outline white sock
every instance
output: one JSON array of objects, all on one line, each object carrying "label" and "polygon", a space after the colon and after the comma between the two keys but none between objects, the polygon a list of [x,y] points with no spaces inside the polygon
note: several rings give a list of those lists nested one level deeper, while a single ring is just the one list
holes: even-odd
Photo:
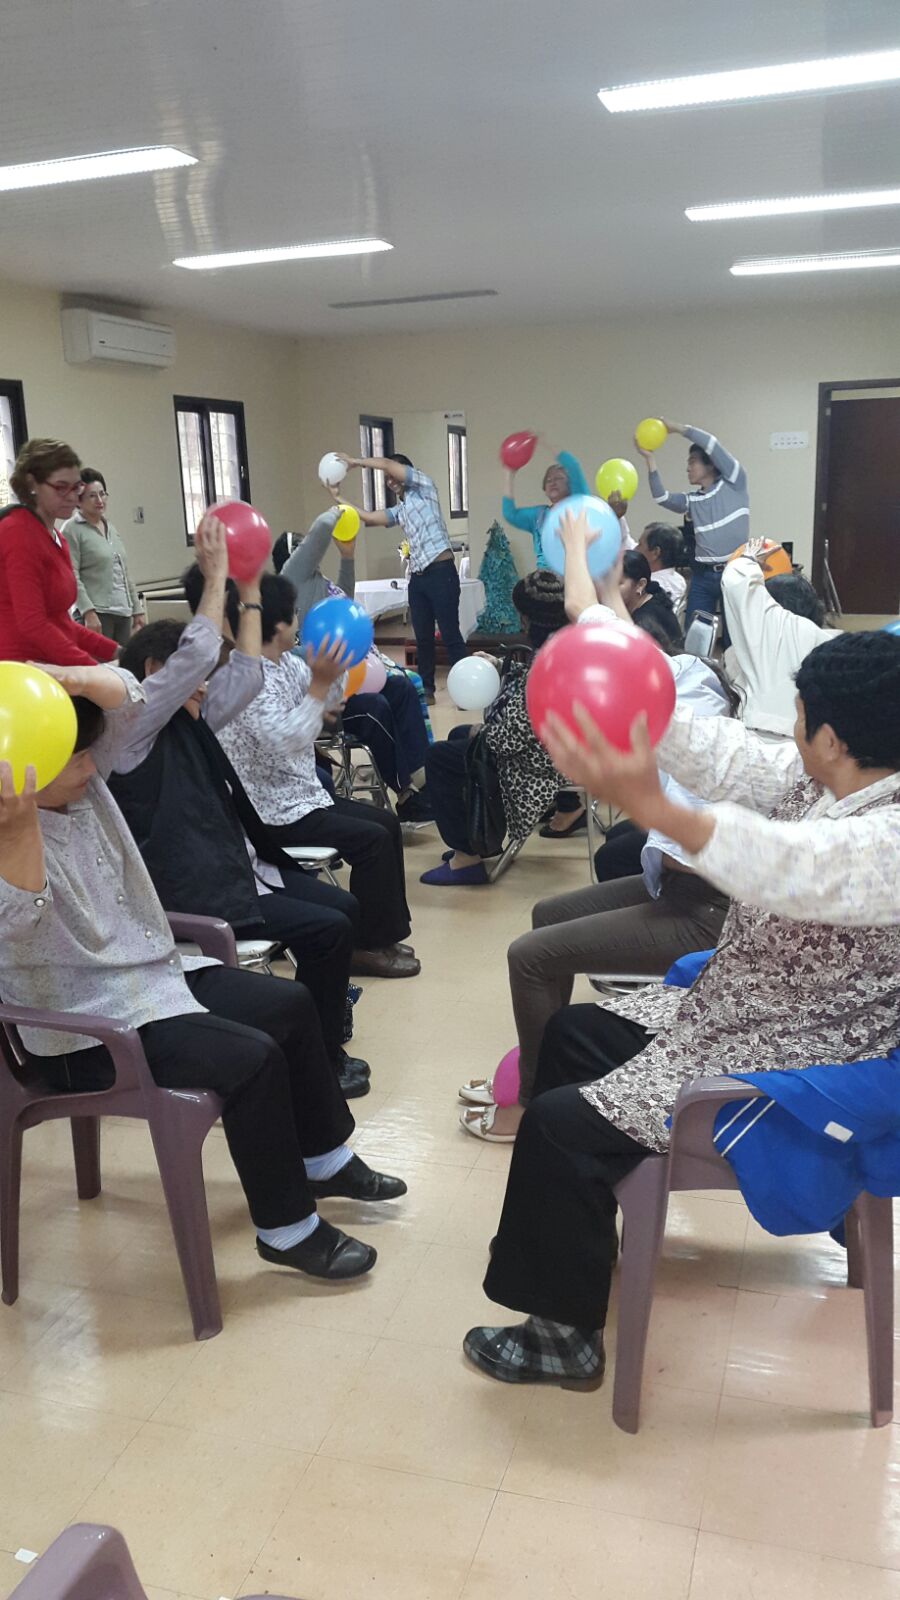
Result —
[{"label": "white sock", "polygon": [[411,774],[411,784],[414,789],[420,790],[426,787],[426,773],[424,765]]},{"label": "white sock", "polygon": [[270,1247],[277,1250],[287,1250],[307,1239],[317,1227],[320,1220],[315,1212],[298,1222],[271,1229],[257,1228],[257,1238]]},{"label": "white sock", "polygon": [[347,1145],[341,1145],[330,1151],[318,1156],[303,1158],[307,1178],[322,1181],[326,1180],[334,1176],[350,1162],[353,1153]]}]

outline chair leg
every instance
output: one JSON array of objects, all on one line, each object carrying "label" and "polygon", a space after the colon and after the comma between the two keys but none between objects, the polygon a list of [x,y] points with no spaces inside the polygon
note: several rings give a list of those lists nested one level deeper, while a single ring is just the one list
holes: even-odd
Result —
[{"label": "chair leg", "polygon": [[17,1120],[12,1120],[0,1142],[0,1273],[2,1277],[2,1302],[12,1306],[19,1297],[19,1225],[22,1151],[22,1129]]},{"label": "chair leg", "polygon": [[644,1358],[652,1304],[655,1271],[664,1233],[668,1199],[669,1163],[665,1157],[647,1157],[615,1188],[623,1219],[623,1245],[621,1254],[613,1401],[613,1419],[622,1430],[632,1433],[638,1432]]},{"label": "chair leg", "polygon": [[525,845],[527,839],[517,839],[509,841],[493,866],[487,870],[488,881],[492,884],[497,881],[512,864]]},{"label": "chair leg", "polygon": [[80,1200],[90,1200],[96,1198],[101,1191],[100,1150],[100,1117],[71,1117],[70,1122],[76,1177],[77,1194]]},{"label": "chair leg", "polygon": [[171,1104],[149,1123],[196,1339],[212,1338],[222,1330],[222,1317],[217,1285],[202,1164],[202,1146],[209,1124],[193,1115],[190,1103],[173,1094]]},{"label": "chair leg", "polygon": [[853,1208],[857,1215],[862,1248],[871,1417],[873,1427],[882,1427],[893,1419],[894,1296],[893,1233],[892,1200],[862,1193]]},{"label": "chair leg", "polygon": [[847,1253],[847,1275],[848,1287],[861,1290],[864,1286],[864,1267],[859,1215],[854,1207],[845,1214],[844,1221],[845,1242]]}]

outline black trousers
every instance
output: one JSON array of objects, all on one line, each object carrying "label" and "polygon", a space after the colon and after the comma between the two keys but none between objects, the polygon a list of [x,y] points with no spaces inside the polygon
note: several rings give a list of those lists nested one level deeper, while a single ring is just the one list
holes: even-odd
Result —
[{"label": "black trousers", "polygon": [[514,1309],[592,1331],[605,1325],[614,1255],[616,1202],[612,1187],[651,1152],[602,1117],[582,1096],[577,1086],[604,1077],[639,1053],[650,1040],[645,1029],[589,1003],[559,1010],[545,1029],[533,1099],[522,1120],[514,1146],[501,1220],[483,1288],[492,1300]]},{"label": "black trousers", "polygon": [[604,843],[597,851],[594,858],[597,882],[607,882],[616,879],[638,875],[642,872],[641,855],[649,835],[628,820],[614,825],[606,835]]},{"label": "black trousers", "polygon": [[451,559],[437,559],[423,572],[411,574],[408,589],[410,617],[416,641],[417,667],[426,692],[433,693],[435,689],[435,624],[439,630],[451,666],[466,655],[466,648],[459,626],[460,582],[455,562]]},{"label": "black trousers", "polygon": [[241,938],[279,940],[290,949],[296,962],[296,979],[308,989],[314,1000],[328,1057],[337,1066],[341,1061],[346,998],[352,952],[357,946],[360,922],[359,906],[353,895],[306,872],[281,870],[285,890],[259,896],[260,924],[239,928]]},{"label": "black trousers", "polygon": [[[145,1025],[139,1031],[152,1075],[160,1087],[209,1089],[223,1096],[223,1127],[255,1226],[267,1229],[287,1225],[309,1215],[317,1209],[305,1176],[303,1158],[323,1154],[349,1139],[355,1125],[325,1051],[314,1002],[303,986],[268,976],[213,966],[186,974],[188,986],[207,1014],[188,1014]],[[38,1058],[43,1075],[65,1089],[108,1087],[113,1075],[106,1047],[96,1046],[61,1057]]]},{"label": "black trousers", "polygon": [[407,938],[411,925],[406,896],[402,835],[399,822],[392,812],[359,802],[339,798],[332,806],[314,810],[304,817],[284,826],[270,828],[271,837],[279,844],[309,844],[333,846],[350,865],[350,891],[360,907],[359,948],[381,949]]},{"label": "black trousers", "polygon": [[405,674],[390,673],[379,694],[356,694],[347,699],[342,716],[343,727],[371,749],[380,774],[388,788],[398,793],[409,787],[411,775],[424,767],[429,742],[416,687]]},{"label": "black trousers", "polygon": [[441,836],[448,848],[468,854],[473,854],[469,833],[465,797],[465,751],[472,730],[469,725],[453,728],[447,740],[437,741],[429,746],[425,764],[428,793],[436,825]]}]

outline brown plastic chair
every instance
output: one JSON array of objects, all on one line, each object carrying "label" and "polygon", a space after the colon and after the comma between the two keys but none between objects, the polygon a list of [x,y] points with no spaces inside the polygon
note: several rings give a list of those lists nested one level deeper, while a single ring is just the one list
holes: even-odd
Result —
[{"label": "brown plastic chair", "polygon": [[[9,1600],[147,1600],[146,1592],[138,1578],[123,1536],[115,1529],[103,1525],[77,1524],[66,1529],[37,1561],[11,1595]],[[249,1596],[246,1600],[289,1600],[288,1596]]]},{"label": "brown plastic chair", "polygon": [[[202,1144],[221,1113],[221,1098],[211,1092],[161,1089],[153,1080],[137,1031],[124,1021],[102,1016],[65,1013],[0,1004],[0,1215],[0,1264],[3,1303],[13,1305],[19,1293],[19,1224],[23,1131],[50,1120],[70,1118],[78,1199],[94,1199],[100,1194],[100,1116],[107,1115],[140,1118],[148,1122],[197,1340],[212,1338],[222,1326],[202,1167]],[[83,1035],[106,1045],[115,1067],[115,1082],[109,1089],[68,1093],[42,1086],[24,1071],[25,1056],[17,1030],[23,1027]],[[229,924],[212,918],[170,914],[169,921],[176,939],[191,941],[228,966],[236,966],[235,939]]]},{"label": "brown plastic chair", "polygon": [[[716,1115],[723,1105],[763,1095],[755,1086],[720,1077],[696,1080],[682,1087],[674,1107],[669,1154],[644,1159],[615,1189],[623,1220],[613,1404],[613,1417],[618,1426],[631,1434],[638,1431],[643,1366],[652,1303],[655,1268],[664,1236],[669,1192],[739,1187],[731,1167],[715,1150],[712,1134]],[[847,1217],[848,1285],[864,1289],[871,1419],[873,1427],[885,1426],[893,1417],[894,1276],[892,1200],[861,1193]]]}]

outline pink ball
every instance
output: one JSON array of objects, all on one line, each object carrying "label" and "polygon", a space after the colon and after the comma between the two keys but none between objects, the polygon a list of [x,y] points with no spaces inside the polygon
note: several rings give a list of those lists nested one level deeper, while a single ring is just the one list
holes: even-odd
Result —
[{"label": "pink ball", "polygon": [[387,673],[384,665],[379,657],[370,654],[366,659],[365,668],[365,674],[361,686],[357,692],[363,694],[378,694],[384,688],[387,678]]},{"label": "pink ball", "polygon": [[266,561],[271,549],[271,533],[265,520],[249,503],[242,501],[229,501],[211,506],[210,510],[225,527],[229,575],[239,583],[255,578]]},{"label": "pink ball", "polygon": [[518,1101],[520,1083],[519,1064],[519,1047],[517,1046],[506,1053],[495,1070],[492,1081],[493,1101],[499,1106],[510,1106]]}]

